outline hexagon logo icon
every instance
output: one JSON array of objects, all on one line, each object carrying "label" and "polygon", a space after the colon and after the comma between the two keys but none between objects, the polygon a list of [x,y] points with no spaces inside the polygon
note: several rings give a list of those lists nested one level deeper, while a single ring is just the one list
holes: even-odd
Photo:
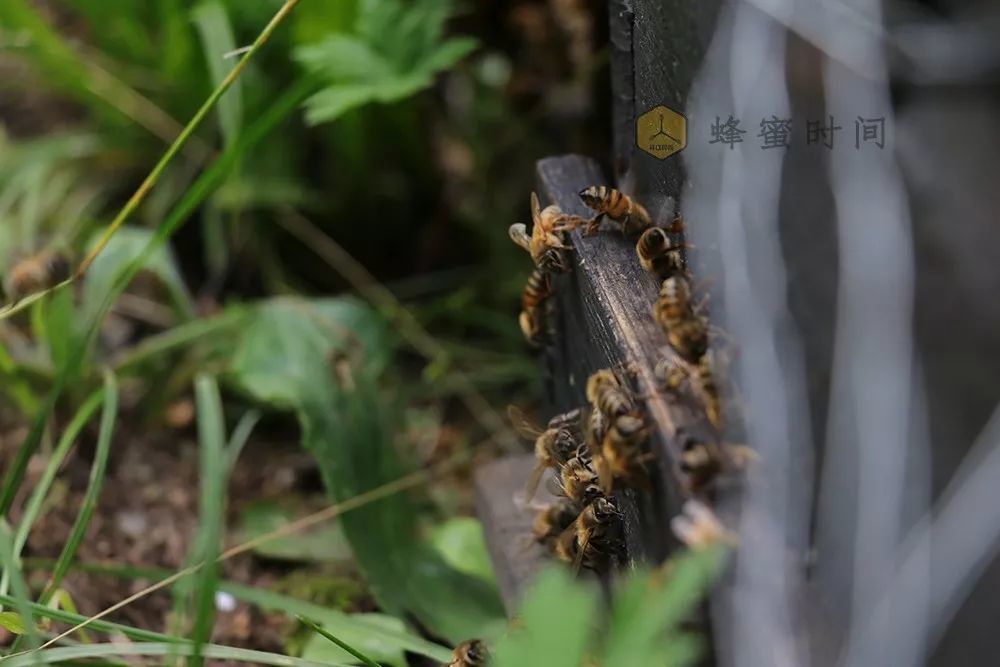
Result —
[{"label": "hexagon logo icon", "polygon": [[636,143],[639,148],[658,159],[664,159],[684,149],[686,145],[686,118],[681,114],[663,105],[659,105],[639,116],[636,121]]}]

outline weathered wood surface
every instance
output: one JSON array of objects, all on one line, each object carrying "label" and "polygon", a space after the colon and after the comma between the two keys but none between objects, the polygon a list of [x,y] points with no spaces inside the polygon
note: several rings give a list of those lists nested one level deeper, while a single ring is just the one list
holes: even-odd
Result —
[{"label": "weathered wood surface", "polygon": [[[683,433],[696,438],[714,438],[692,396],[674,402],[656,391],[651,369],[663,354],[674,356],[651,313],[659,286],[656,279],[641,269],[634,250],[635,239],[625,239],[613,223],[608,222],[597,235],[584,239],[578,230],[572,233],[574,270],[556,278],[556,342],[541,352],[548,412],[544,417],[585,404],[586,377],[599,368],[637,369],[637,390],[645,396],[645,412],[655,430],[649,446],[658,456],[650,468],[653,492],[619,491],[616,499],[624,514],[629,560],[659,562],[677,546],[668,524],[679,511],[686,494],[686,481],[677,466]],[[680,198],[684,177],[681,153],[660,161],[635,146],[635,117],[661,103],[683,114],[688,93],[710,38],[719,7],[717,0],[610,0],[609,9],[614,145],[608,149],[616,183],[625,176],[631,191],[647,204],[650,196]],[[512,610],[524,587],[547,557],[538,546],[525,549],[523,535],[529,535],[534,511],[515,507],[513,496],[522,489],[532,463],[529,457],[496,462],[478,471],[476,478],[477,505],[508,610]],[[543,159],[537,165],[538,193],[544,204],[556,203],[568,213],[589,217],[593,214],[579,199],[578,192],[587,186],[612,184],[595,161],[577,155]]]},{"label": "weathered wood surface", "polygon": [[[535,465],[535,458],[532,453],[521,456],[509,457],[495,461],[477,470],[474,482],[477,514],[484,525],[487,547],[491,555],[504,604],[509,616],[514,614],[524,589],[548,558],[542,546],[530,540],[535,510],[519,505],[514,499],[524,490],[526,481]],[[542,483],[531,502],[537,504],[555,501]]]},{"label": "weathered wood surface", "polygon": [[[555,278],[555,340],[541,352],[546,395],[550,412],[541,421],[556,413],[586,405],[585,387],[588,376],[602,367],[635,372],[635,385],[653,432],[648,446],[658,456],[648,467],[653,488],[650,493],[628,490],[617,492],[616,500],[624,515],[628,557],[631,562],[662,561],[677,544],[669,530],[670,519],[678,513],[686,493],[686,479],[677,466],[682,445],[678,438],[682,434],[697,438],[713,438],[698,404],[688,395],[675,400],[658,391],[651,370],[664,354],[677,358],[651,314],[659,286],[656,279],[641,269],[635,252],[634,239],[626,239],[614,223],[608,223],[595,235],[584,238],[579,230],[571,233],[573,270]],[[477,506],[497,572],[505,602],[511,608],[546,556],[539,547],[524,547],[535,511],[516,507],[514,496],[523,488],[533,463],[531,455],[496,462],[480,470],[476,477]],[[607,183],[595,161],[574,155],[547,159],[538,162],[538,193],[544,204],[555,203],[569,213],[590,217],[578,194],[584,187]]]},{"label": "weathered wood surface", "polygon": [[[651,372],[662,356],[677,358],[651,314],[660,287],[656,278],[641,269],[635,251],[635,239],[626,239],[614,223],[605,223],[597,234],[584,238],[580,230],[572,231],[574,270],[555,279],[557,341],[545,351],[546,385],[554,413],[586,405],[585,388],[587,377],[601,367],[635,372],[635,389],[644,399],[645,414],[654,430],[649,447],[658,457],[649,467],[653,485],[652,493],[624,491],[617,498],[626,518],[626,540],[630,561],[661,561],[675,544],[668,528],[670,518],[678,513],[686,492],[686,478],[677,467],[682,447],[678,435],[708,439],[713,437],[701,409],[691,400],[677,400],[659,391]],[[607,183],[595,162],[577,155],[544,159],[537,164],[540,198],[556,204],[568,213],[589,217],[590,213],[577,196],[581,188]]]}]

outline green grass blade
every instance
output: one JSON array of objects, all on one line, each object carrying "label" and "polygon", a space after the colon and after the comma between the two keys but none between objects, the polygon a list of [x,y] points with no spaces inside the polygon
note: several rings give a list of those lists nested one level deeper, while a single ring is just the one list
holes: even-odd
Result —
[{"label": "green grass blade", "polygon": [[235,465],[254,428],[262,416],[259,410],[248,410],[241,418],[233,432],[226,447],[226,457],[228,468],[230,472]]},{"label": "green grass blade", "polygon": [[39,639],[35,626],[31,621],[32,617],[28,590],[20,567],[13,555],[13,539],[9,526],[6,521],[0,518],[0,563],[3,567],[4,571],[10,574],[10,581],[14,594],[13,599],[15,608],[22,619],[26,632],[22,637],[26,637],[29,644],[32,648],[39,646]]},{"label": "green grass blade", "polygon": [[[191,655],[195,654],[195,647],[190,645],[180,645],[172,643],[107,643],[103,644],[54,648],[23,653],[4,659],[3,664],[7,667],[29,667],[36,664],[45,664],[115,656],[167,656],[172,654]],[[352,667],[349,665],[313,662],[275,653],[211,644],[204,646],[203,653],[204,657],[222,660],[235,661],[281,667]]]},{"label": "green grass blade", "polygon": [[201,645],[209,639],[214,621],[214,601],[218,578],[219,565],[216,561],[219,555],[224,521],[226,484],[228,468],[225,452],[225,427],[221,399],[216,381],[212,376],[202,375],[195,380],[195,392],[198,420],[201,486],[199,527],[194,550],[190,559],[191,563],[206,562],[194,578],[188,580],[195,590],[195,616],[191,635],[195,648],[191,663],[197,667],[202,664]]},{"label": "green grass blade", "polygon": [[297,618],[314,631],[330,641],[371,667],[380,667],[376,662],[361,652],[344,642],[325,630],[314,622],[298,614]]},{"label": "green grass blade", "polygon": [[[30,430],[0,485],[0,516],[6,515],[22,481],[31,456],[37,448],[49,418],[69,377],[73,377],[81,364],[87,349],[96,335],[100,323],[116,299],[138,272],[152,253],[161,246],[220,183],[239,158],[265,137],[290,113],[295,110],[316,85],[314,80],[301,79],[287,91],[251,126],[236,144],[228,148],[218,160],[200,177],[167,219],[157,228],[156,233],[139,256],[128,266],[112,288],[93,321],[87,323],[87,335],[80,338],[71,353],[66,367],[61,368],[45,401],[35,417]],[[48,290],[28,296],[19,301],[0,308],[0,320],[8,317],[44,297]],[[264,31],[273,30],[296,2],[288,1]],[[73,281],[67,280],[51,289],[63,289]],[[252,55],[252,51],[247,53],[241,63]],[[256,45],[263,44],[259,36]],[[111,237],[106,232],[104,242]],[[101,244],[93,249],[99,251]]]},{"label": "green grass blade", "polygon": [[[107,621],[98,620],[91,623],[88,627],[92,631],[114,634],[121,634],[135,641],[144,641],[182,643],[187,642],[188,640],[153,631],[145,630]],[[86,616],[29,601],[28,608],[34,618],[44,618],[74,625],[86,620]],[[9,595],[0,595],[0,605],[12,605],[17,603],[17,598]]]},{"label": "green grass blade", "polygon": [[[93,393],[81,406],[63,432],[43,474],[32,493],[14,537],[13,556],[18,560],[32,527],[40,515],[48,492],[66,456],[82,430],[104,399],[105,391],[101,389]],[[9,573],[5,570],[0,580],[0,594],[7,593]]]},{"label": "green grass blade", "polygon": [[105,479],[118,410],[118,389],[116,377],[109,369],[104,372],[104,399],[97,445],[88,483],[88,487],[70,534],[39,600],[43,604],[47,603],[54,592],[59,586],[68,570],[93,514]]},{"label": "green grass blade", "polygon": [[[371,634],[388,643],[413,653],[422,655],[438,662],[448,662],[451,658],[451,650],[414,634],[395,631],[370,624],[361,619],[341,611],[265,589],[221,580],[217,589],[232,595],[237,599],[267,611],[276,611],[291,616],[305,616],[316,620],[333,631],[342,634]],[[174,573],[164,569],[146,568],[124,565],[119,566],[100,563],[82,563],[74,566],[77,570],[125,578],[142,578],[156,581],[164,579]],[[42,567],[50,566],[49,562],[39,559],[25,559],[28,565]]]},{"label": "green grass blade", "polygon": [[[205,0],[194,7],[191,16],[200,36],[205,58],[211,78],[216,85],[221,85],[227,75],[228,62],[223,56],[237,48],[232,26],[224,4],[218,0]],[[227,144],[232,142],[239,136],[243,119],[242,89],[237,82],[226,97],[219,101],[218,109],[219,123]]]},{"label": "green grass blade", "polygon": [[84,274],[89,265],[114,234],[134,211],[159,179],[165,169],[198,127],[244,70],[252,59],[294,7],[298,4],[299,0],[286,0],[282,6],[254,41],[252,46],[206,100],[140,186],[119,213],[112,221],[96,245],[82,262],[77,271],[78,276]]}]

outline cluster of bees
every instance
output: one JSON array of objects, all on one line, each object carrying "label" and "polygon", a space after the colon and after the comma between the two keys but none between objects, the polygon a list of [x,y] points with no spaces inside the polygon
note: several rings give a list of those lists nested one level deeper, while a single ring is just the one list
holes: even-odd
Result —
[{"label": "cluster of bees", "polygon": [[[638,202],[612,187],[592,186],[578,193],[584,204],[596,213],[591,219],[567,214],[554,204],[542,209],[535,193],[531,197],[533,225],[530,235],[524,223],[510,226],[510,238],[529,253],[535,266],[522,294],[521,329],[529,343],[537,345],[551,339],[550,301],[554,274],[571,270],[566,232],[582,227],[584,237],[594,234],[605,219],[615,222],[627,238],[638,238],[635,246],[640,266],[661,281],[659,294],[652,306],[652,315],[676,355],[665,354],[652,371],[659,390],[677,398],[685,388],[694,395],[716,437],[707,442],[687,436],[679,466],[688,480],[692,495],[703,491],[726,470],[742,466],[753,455],[747,448],[718,442],[723,426],[723,412],[713,354],[709,349],[711,330],[703,306],[694,300],[683,253],[683,223],[679,217],[666,227],[655,225],[648,211]],[[533,525],[533,537],[560,560],[601,573],[624,556],[621,515],[611,495],[620,488],[650,489],[646,465],[656,457],[646,447],[651,427],[629,380],[634,373],[601,368],[588,378],[586,389],[587,406],[553,417],[544,429],[532,425],[516,407],[509,408],[510,418],[520,434],[533,439],[537,464],[527,484],[526,497],[530,501],[546,469],[553,470],[557,503],[540,508]],[[680,538],[722,533],[709,508],[699,502],[674,523]]]}]

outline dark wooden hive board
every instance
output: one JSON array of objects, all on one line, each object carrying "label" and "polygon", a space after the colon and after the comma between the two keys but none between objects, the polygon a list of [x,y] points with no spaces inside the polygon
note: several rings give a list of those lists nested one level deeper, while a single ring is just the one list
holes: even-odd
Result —
[{"label": "dark wooden hive board", "polygon": [[[657,460],[648,467],[653,488],[651,493],[629,490],[618,492],[615,499],[623,512],[629,560],[659,562],[677,545],[669,530],[670,519],[679,512],[686,493],[686,480],[676,465],[682,446],[678,437],[684,433],[696,438],[712,438],[702,412],[692,400],[672,400],[656,390],[651,371],[662,355],[675,355],[652,316],[652,306],[658,293],[658,281],[640,268],[632,239],[626,239],[614,223],[607,222],[596,235],[584,238],[578,230],[571,233],[573,270],[556,278],[555,312],[556,340],[542,351],[545,390],[553,414],[586,405],[585,387],[588,376],[600,368],[635,369],[636,392],[643,396],[646,416],[654,431],[649,445]],[[480,469],[476,477],[477,504],[508,608],[514,607],[526,581],[537,571],[545,557],[540,548],[510,549],[516,534],[529,535],[533,512],[514,508],[514,494],[522,488],[533,463],[531,455],[523,459],[502,460]],[[537,165],[538,193],[544,204],[555,203],[568,213],[589,217],[590,213],[577,196],[582,188],[607,182],[594,160],[572,155],[541,160]]]}]

